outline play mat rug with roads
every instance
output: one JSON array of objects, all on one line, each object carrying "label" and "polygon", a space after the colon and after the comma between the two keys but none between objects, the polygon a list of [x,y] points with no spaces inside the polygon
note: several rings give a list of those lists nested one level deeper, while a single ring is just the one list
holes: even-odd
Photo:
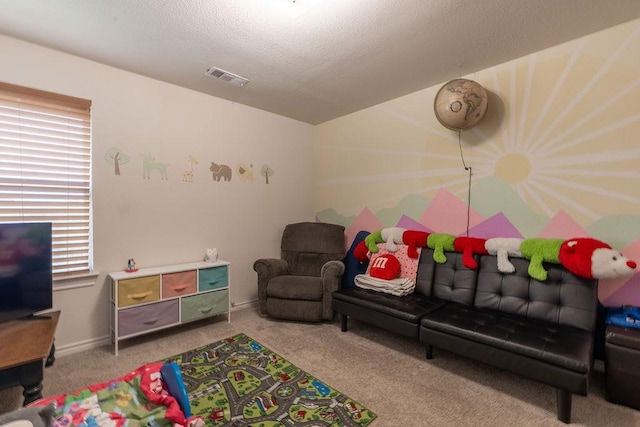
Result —
[{"label": "play mat rug with roads", "polygon": [[267,427],[305,425],[312,426],[367,426],[376,418],[376,414],[296,366],[243,333],[194,349],[167,359],[166,362],[175,362],[179,365],[182,377],[190,402],[191,412],[204,418],[207,425]]}]

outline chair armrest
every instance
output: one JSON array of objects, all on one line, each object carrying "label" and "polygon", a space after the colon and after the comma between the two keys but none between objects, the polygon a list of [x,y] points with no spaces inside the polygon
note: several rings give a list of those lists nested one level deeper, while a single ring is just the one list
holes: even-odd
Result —
[{"label": "chair armrest", "polygon": [[270,280],[275,277],[284,275],[288,275],[288,262],[282,259],[269,258],[267,259],[259,259],[254,262],[253,269],[257,272],[258,282],[258,300],[261,313],[266,314],[267,285]]},{"label": "chair armrest", "polygon": [[332,260],[334,261],[329,261],[324,264],[321,270],[321,275],[323,286],[323,320],[332,320],[334,314],[332,306],[332,293],[340,288],[340,287],[345,269],[345,265],[342,261]]}]

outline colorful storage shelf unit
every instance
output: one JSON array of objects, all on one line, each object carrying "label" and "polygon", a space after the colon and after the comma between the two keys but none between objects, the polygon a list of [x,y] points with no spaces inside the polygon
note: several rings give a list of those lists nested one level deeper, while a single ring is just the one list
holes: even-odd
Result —
[{"label": "colorful storage shelf unit", "polygon": [[207,317],[225,313],[230,323],[230,302],[229,291],[230,285],[229,262],[218,261],[214,263],[201,262],[142,269],[132,273],[121,271],[110,273],[111,287],[111,333],[115,354],[118,355],[118,342],[125,339]]}]

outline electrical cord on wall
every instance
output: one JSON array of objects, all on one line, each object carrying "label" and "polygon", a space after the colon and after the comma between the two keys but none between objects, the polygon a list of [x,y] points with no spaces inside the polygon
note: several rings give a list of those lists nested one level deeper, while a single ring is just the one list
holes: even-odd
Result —
[{"label": "electrical cord on wall", "polygon": [[472,167],[466,165],[464,158],[461,142],[461,130],[458,130],[458,139],[461,158],[464,169],[469,172],[468,185],[468,199],[467,214],[466,233],[466,237],[469,237],[470,217],[471,195],[471,183]]}]

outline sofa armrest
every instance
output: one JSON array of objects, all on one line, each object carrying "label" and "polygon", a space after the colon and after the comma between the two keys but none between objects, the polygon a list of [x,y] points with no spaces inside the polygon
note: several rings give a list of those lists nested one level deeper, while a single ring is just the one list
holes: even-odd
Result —
[{"label": "sofa armrest", "polygon": [[334,261],[329,261],[324,264],[321,270],[321,275],[323,287],[323,320],[333,320],[332,294],[333,292],[338,290],[340,287],[345,269],[345,265],[342,261],[332,260]]},{"label": "sofa armrest", "polygon": [[266,314],[266,310],[267,284],[272,278],[289,274],[288,269],[288,262],[282,259],[269,258],[265,259],[259,259],[254,262],[253,269],[257,272],[258,282],[258,300],[261,313]]}]

